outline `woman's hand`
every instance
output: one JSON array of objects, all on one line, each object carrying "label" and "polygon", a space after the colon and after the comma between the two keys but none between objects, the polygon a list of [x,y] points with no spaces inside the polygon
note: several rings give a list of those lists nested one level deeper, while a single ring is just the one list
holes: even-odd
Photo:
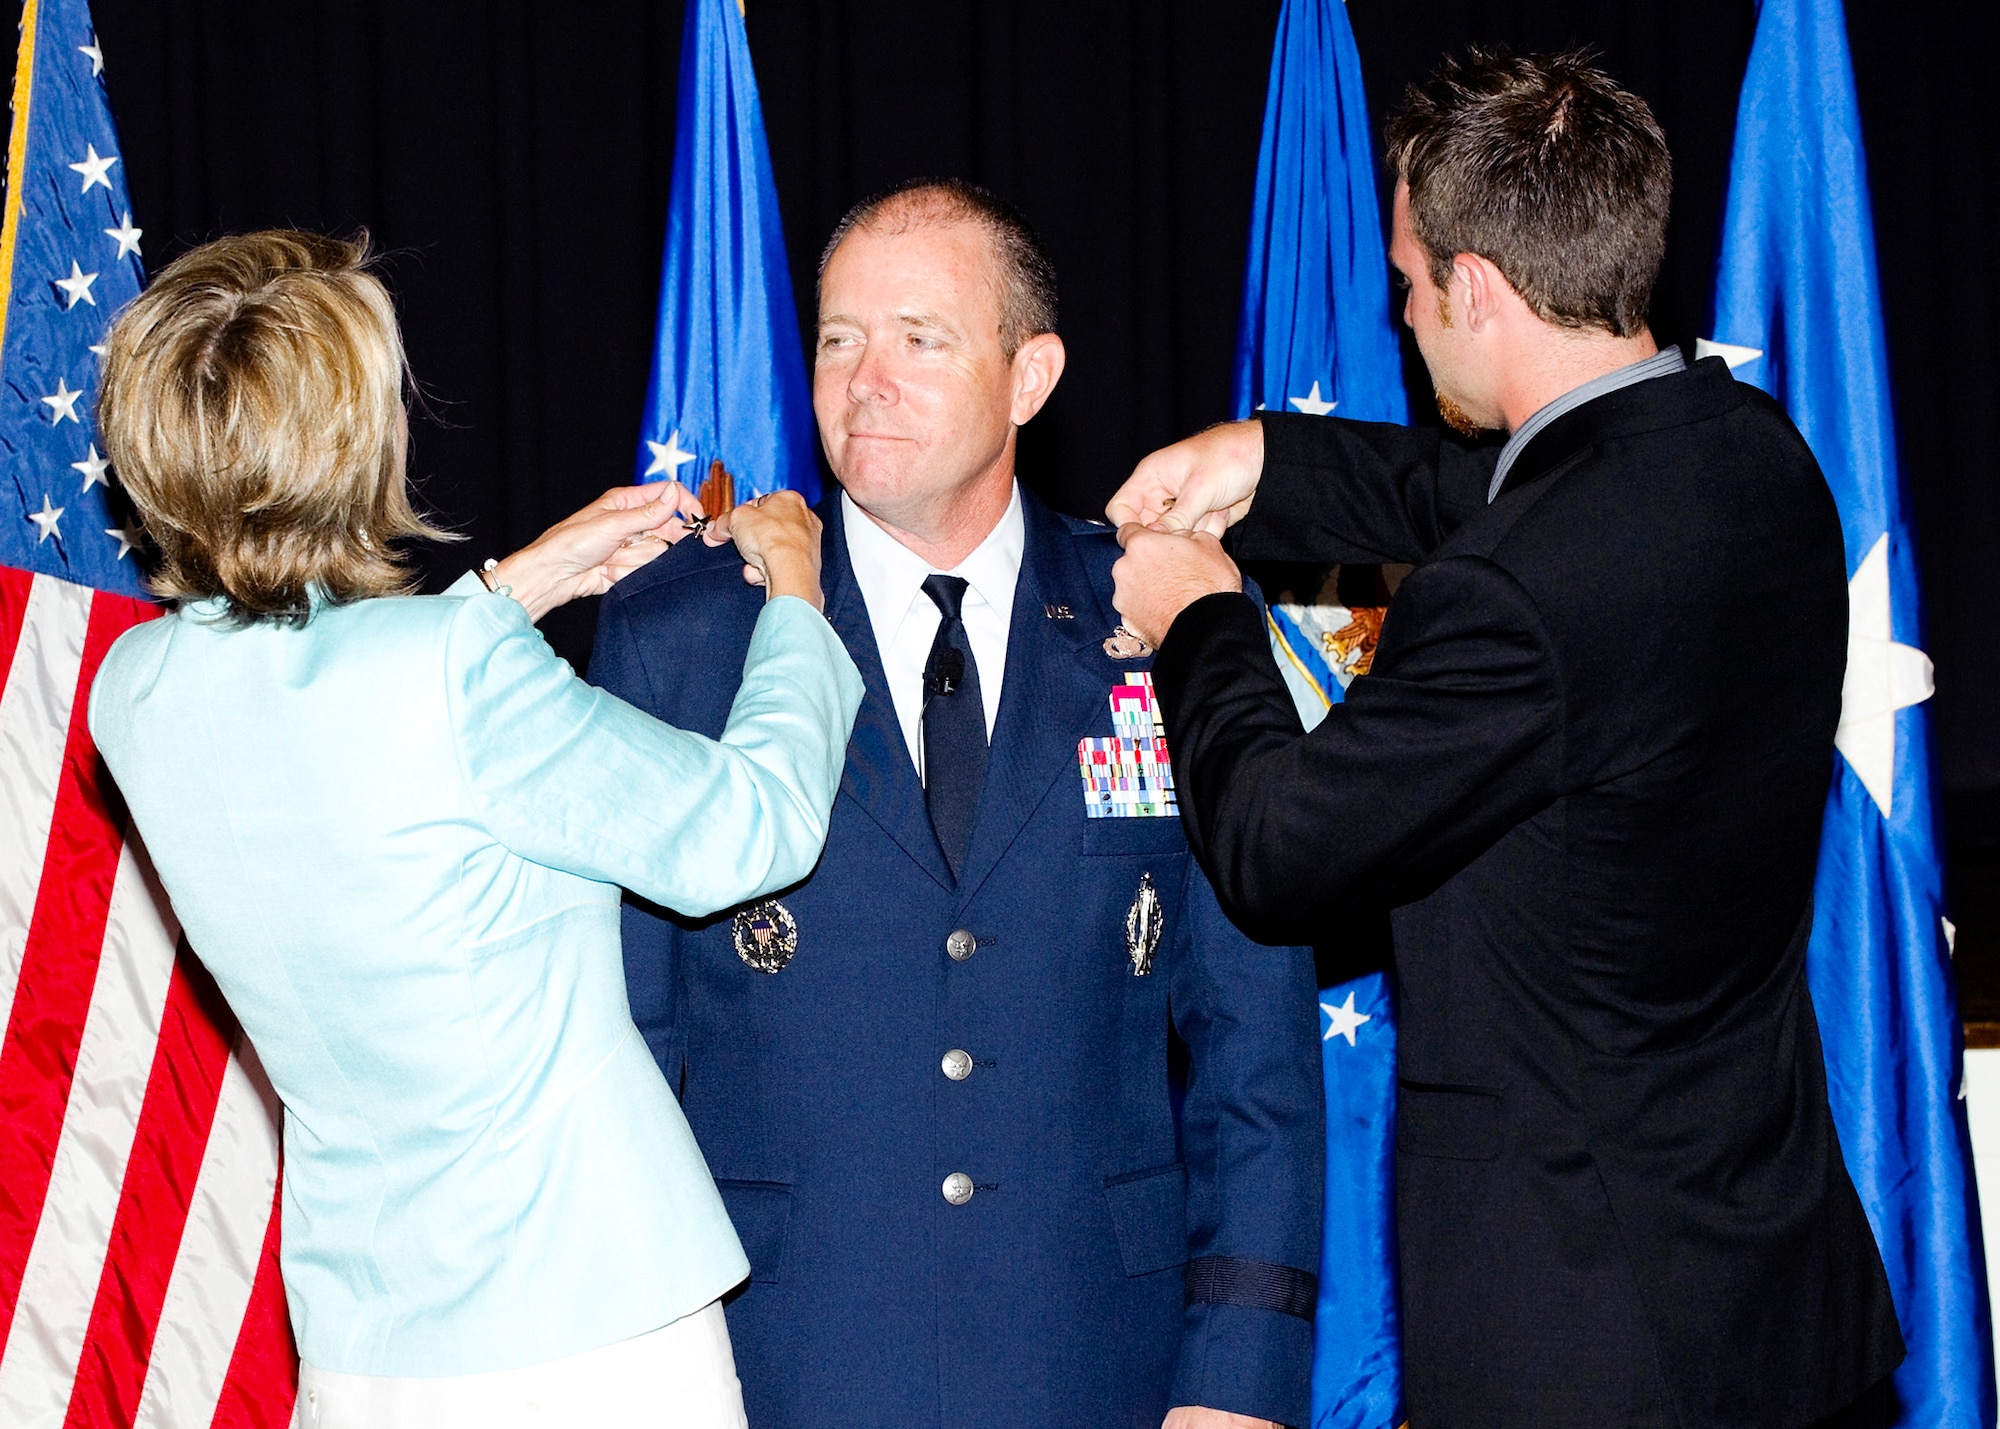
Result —
[{"label": "woman's hand", "polygon": [[684,520],[701,516],[700,504],[676,481],[647,485],[614,487],[597,501],[545,531],[535,542],[499,562],[486,576],[493,589],[512,587],[509,593],[527,609],[533,621],[576,597],[603,593],[624,576],[651,561],[689,532]]},{"label": "woman's hand", "polygon": [[795,595],[823,611],[823,595],[820,584],[821,522],[797,492],[782,489],[737,506],[709,525],[703,533],[704,541],[714,546],[732,538],[745,562],[744,578],[748,584],[765,586],[768,596]]}]

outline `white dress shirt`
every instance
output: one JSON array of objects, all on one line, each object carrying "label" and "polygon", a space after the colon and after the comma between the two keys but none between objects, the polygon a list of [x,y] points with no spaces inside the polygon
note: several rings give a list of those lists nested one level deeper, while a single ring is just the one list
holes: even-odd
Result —
[{"label": "white dress shirt", "polygon": [[[874,522],[843,491],[842,498],[846,543],[854,575],[863,595],[888,687],[914,765],[922,777],[922,676],[943,615],[921,587],[934,568]],[[1025,524],[1018,484],[1000,521],[975,550],[947,574],[969,582],[960,612],[977,668],[989,743],[1000,703],[1013,601],[1025,544]]]}]

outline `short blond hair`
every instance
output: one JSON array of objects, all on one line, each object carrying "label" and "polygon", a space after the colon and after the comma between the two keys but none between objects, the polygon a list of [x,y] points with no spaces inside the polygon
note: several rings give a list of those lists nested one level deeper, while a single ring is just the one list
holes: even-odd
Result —
[{"label": "short blond hair", "polygon": [[372,271],[365,232],[351,241],[298,231],[275,230],[221,238],[174,260],[117,318],[107,337],[97,423],[112,461],[160,555],[149,584],[160,597],[177,602],[221,598],[235,623],[305,623],[315,592],[336,604],[411,590],[412,575],[394,547],[403,540],[446,536],[415,513],[406,488],[405,357],[391,299]]}]

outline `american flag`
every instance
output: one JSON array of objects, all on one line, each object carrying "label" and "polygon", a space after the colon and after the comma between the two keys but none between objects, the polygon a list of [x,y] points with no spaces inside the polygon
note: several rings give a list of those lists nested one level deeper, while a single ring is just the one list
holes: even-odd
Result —
[{"label": "american flag", "polygon": [[140,289],[144,276],[103,81],[104,63],[84,0],[27,0],[22,14],[0,243],[0,737],[0,1349],[0,1422],[10,1429],[283,1425],[290,1417],[297,1371],[277,1262],[278,1107],[248,1044],[190,951],[85,726],[89,689],[105,652],[121,632],[160,612],[139,597],[134,528],[90,423],[100,345],[111,315]]}]

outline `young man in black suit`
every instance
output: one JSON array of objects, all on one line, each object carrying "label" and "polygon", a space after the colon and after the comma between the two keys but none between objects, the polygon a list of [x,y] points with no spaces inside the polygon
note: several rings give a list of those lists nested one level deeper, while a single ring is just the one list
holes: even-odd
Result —
[{"label": "young man in black suit", "polygon": [[[1421,1428],[1566,1425],[1768,1429],[1889,1423],[1888,1377],[1904,1353],[1880,1257],[1837,1146],[1803,960],[1816,848],[1841,700],[1846,634],[1845,572],[1838,515],[1810,452],[1779,407],[1716,361],[1658,351],[1644,317],[1664,246],[1671,161],[1647,107],[1577,58],[1474,53],[1415,90],[1388,133],[1397,179],[1391,259],[1409,287],[1406,311],[1451,426],[1511,434],[1496,453],[1433,431],[1276,413],[1211,430],[1147,458],[1110,506],[1127,552],[1116,569],[1118,610],[1160,649],[1155,669],[1191,844],[1227,910],[1258,937],[1305,939],[1361,898],[1392,907],[1401,1007],[1398,1179],[1408,1409]],[[1415,563],[1390,607],[1372,670],[1312,733],[1304,735],[1219,533],[1234,523],[1239,559]]]}]

